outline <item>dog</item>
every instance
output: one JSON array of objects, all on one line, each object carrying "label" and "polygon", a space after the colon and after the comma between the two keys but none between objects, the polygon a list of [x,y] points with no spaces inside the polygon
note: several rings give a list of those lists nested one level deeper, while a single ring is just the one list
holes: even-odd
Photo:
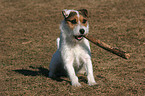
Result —
[{"label": "dog", "polygon": [[85,38],[83,36],[87,35],[89,32],[88,12],[86,9],[76,10],[70,10],[64,9],[62,12],[64,19],[61,23],[60,28],[61,31],[60,38],[57,38],[57,50],[54,54],[51,60],[49,67],[49,77],[52,78],[56,78],[57,76],[64,75],[68,75],[69,79],[70,77],[71,83],[72,85],[77,87],[81,86],[81,85],[78,80],[78,78],[76,75],[79,73],[84,74],[86,73],[88,81],[88,84],[91,86],[96,84],[93,73],[93,69],[92,65],[90,48],[89,41]]}]

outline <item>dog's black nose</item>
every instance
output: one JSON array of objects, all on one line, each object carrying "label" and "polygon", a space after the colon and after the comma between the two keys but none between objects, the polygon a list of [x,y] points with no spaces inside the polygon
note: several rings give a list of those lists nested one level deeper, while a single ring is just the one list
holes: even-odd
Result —
[{"label": "dog's black nose", "polygon": [[79,30],[81,34],[84,34],[85,30],[83,29],[81,29]]}]

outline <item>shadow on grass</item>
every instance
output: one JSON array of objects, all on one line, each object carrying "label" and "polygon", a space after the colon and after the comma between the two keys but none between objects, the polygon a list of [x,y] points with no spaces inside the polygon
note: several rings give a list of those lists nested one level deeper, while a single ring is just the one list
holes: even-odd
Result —
[{"label": "shadow on grass", "polygon": [[[30,69],[31,69],[33,70],[23,69],[11,70],[14,71],[25,76],[44,76],[48,78],[50,77],[48,76],[49,70],[45,68],[40,66],[41,67],[37,67],[29,66]],[[59,82],[65,81],[69,83],[72,83],[70,81],[63,79],[65,78],[62,79],[61,77],[68,77],[65,75],[61,76],[59,76],[55,78],[50,78],[52,79]],[[87,83],[87,79],[86,76],[82,75],[80,75],[77,77],[81,80],[80,81]],[[97,75],[98,78],[102,79],[106,78],[101,76],[102,75]]]},{"label": "shadow on grass", "polygon": [[[49,78],[48,74],[49,72],[49,70],[45,68],[41,67],[37,67],[29,66],[29,68],[30,68],[33,70],[23,69],[12,70],[14,71],[21,74],[25,76],[44,76]],[[50,78],[59,82],[66,81],[64,80],[59,77],[55,78]],[[34,70],[36,71],[33,71]]]},{"label": "shadow on grass", "polygon": [[41,75],[47,77],[48,77],[49,70],[45,68],[41,67],[37,67],[29,66],[29,68],[37,70],[36,69],[38,70],[36,71],[24,69],[12,70],[18,73],[23,74],[25,76],[36,76]]}]

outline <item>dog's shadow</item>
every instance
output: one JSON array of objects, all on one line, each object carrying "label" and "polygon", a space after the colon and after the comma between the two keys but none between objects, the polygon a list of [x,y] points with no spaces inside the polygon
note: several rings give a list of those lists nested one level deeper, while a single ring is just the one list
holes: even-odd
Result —
[{"label": "dog's shadow", "polygon": [[[31,70],[25,69],[23,69],[11,70],[21,74],[25,76],[44,76],[48,78],[50,77],[48,76],[49,70],[45,68],[40,66],[41,67],[37,67],[29,66],[29,69]],[[65,81],[59,77],[56,78],[50,78],[52,79],[60,82]]]},{"label": "dog's shadow", "polygon": [[[25,76],[44,76],[48,78],[50,77],[48,76],[49,70],[41,66],[39,67],[28,66],[30,67],[26,69],[23,69],[11,70],[17,73],[21,74]],[[59,82],[65,81],[69,83],[72,83],[70,81],[60,77],[68,77],[66,76],[61,76],[54,78],[50,78]],[[87,80],[85,76],[81,75],[79,75],[80,82],[81,81],[87,83]],[[102,76],[101,78],[103,78]]]}]

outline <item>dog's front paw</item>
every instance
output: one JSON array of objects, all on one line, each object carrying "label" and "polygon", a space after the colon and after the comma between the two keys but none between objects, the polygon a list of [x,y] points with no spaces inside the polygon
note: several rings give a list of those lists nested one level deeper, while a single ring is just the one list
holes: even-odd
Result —
[{"label": "dog's front paw", "polygon": [[78,82],[72,82],[72,86],[76,87],[80,87],[82,85]]},{"label": "dog's front paw", "polygon": [[87,83],[91,86],[96,85],[98,84],[94,81],[91,81]]}]

